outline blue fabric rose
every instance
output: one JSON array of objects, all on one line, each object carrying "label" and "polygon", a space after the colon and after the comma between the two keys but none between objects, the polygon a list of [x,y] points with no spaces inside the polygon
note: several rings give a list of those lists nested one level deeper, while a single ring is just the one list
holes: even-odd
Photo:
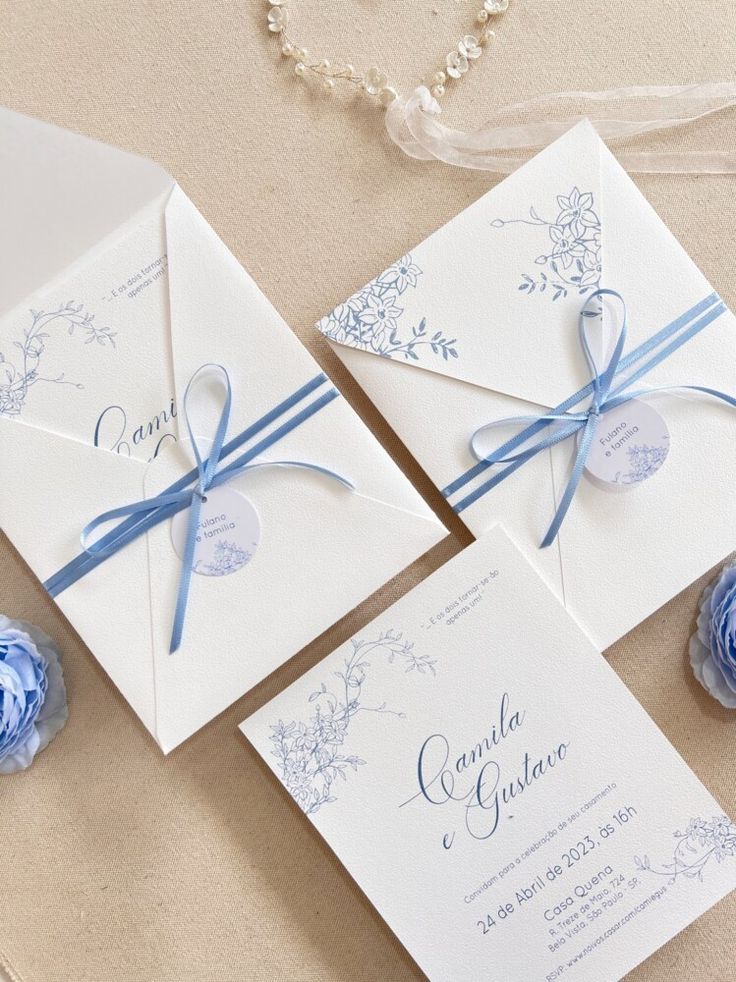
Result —
[{"label": "blue fabric rose", "polygon": [[0,774],[8,774],[27,768],[39,751],[43,750],[64,725],[68,718],[65,687],[57,648],[52,640],[35,626],[0,615]]},{"label": "blue fabric rose", "polygon": [[704,591],[697,623],[698,630],[690,641],[690,660],[695,676],[705,689],[727,708],[736,708],[736,564],[725,568],[719,578]]}]

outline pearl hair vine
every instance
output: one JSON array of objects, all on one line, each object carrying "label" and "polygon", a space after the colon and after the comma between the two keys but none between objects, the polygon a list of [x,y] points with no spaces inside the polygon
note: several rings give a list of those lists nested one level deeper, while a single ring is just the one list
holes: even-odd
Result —
[{"label": "pearl hair vine", "polygon": [[[472,131],[451,128],[440,122],[441,100],[449,86],[462,79],[494,38],[493,22],[509,8],[509,0],[484,0],[476,16],[478,31],[465,35],[447,55],[443,67],[432,72],[414,92],[402,97],[381,68],[374,66],[361,73],[351,63],[314,57],[288,33],[291,0],[268,0],[267,28],[279,43],[283,57],[294,62],[295,75],[318,83],[327,94],[341,84],[351,85],[387,110],[384,118],[389,138],[408,156],[423,161],[440,161],[455,166],[498,173],[512,173],[532,152],[541,149],[582,119],[589,119],[605,141],[625,140],[666,129],[672,131],[687,127],[712,114],[736,107],[736,82],[703,82],[675,85],[638,85],[590,92],[580,91],[546,93],[506,107],[491,106],[487,119]],[[676,149],[670,150],[621,148],[617,155],[621,164],[632,173],[685,173],[736,174],[736,154],[730,149]]]},{"label": "pearl hair vine", "polygon": [[[332,92],[338,84],[346,83],[362,91],[386,108],[398,98],[398,90],[391,85],[385,72],[374,65],[361,74],[351,63],[340,61],[332,62],[326,58],[315,60],[306,48],[299,45],[286,30],[291,15],[286,0],[267,0],[270,8],[267,15],[268,29],[281,42],[281,55],[294,61],[294,71],[297,76],[318,81],[326,94]],[[484,0],[482,7],[475,17],[480,30],[475,34],[467,34],[459,42],[456,47],[447,54],[444,66],[431,74],[426,82],[434,99],[442,99],[448,85],[463,78],[468,71],[471,63],[480,57],[487,46],[495,37],[495,33],[489,25],[495,17],[506,11],[510,0]]]}]

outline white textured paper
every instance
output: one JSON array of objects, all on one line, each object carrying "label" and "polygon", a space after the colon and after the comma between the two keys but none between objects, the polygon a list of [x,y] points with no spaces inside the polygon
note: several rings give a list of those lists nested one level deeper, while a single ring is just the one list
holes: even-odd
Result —
[{"label": "white textured paper", "polygon": [[[16,274],[33,292],[0,298],[0,450],[15,466],[0,490],[0,525],[42,582],[80,553],[80,531],[97,515],[159,493],[194,467],[191,451],[176,440],[182,431],[181,400],[187,381],[200,366],[211,361],[228,369],[234,398],[228,438],[236,436],[321,373],[318,366],[180,188],[154,164],[8,112],[0,111],[1,177],[8,197],[28,193],[29,173],[38,182],[39,208],[33,200],[13,220],[24,221],[23,235],[44,245]],[[228,487],[249,497],[261,520],[260,548],[235,576],[196,576],[191,585],[182,647],[171,657],[169,643],[181,567],[167,522],[132,543],[57,596],[59,605],[164,750],[171,750],[443,537],[445,529],[340,395],[259,456],[263,460],[294,459],[322,465],[355,482],[355,493],[313,471],[279,468],[238,477]],[[213,434],[222,406],[222,387],[203,382],[193,409],[195,433]],[[74,237],[46,236],[46,226],[66,219],[71,194],[77,211]],[[283,415],[241,446],[244,453],[285,422]],[[313,398],[335,390],[323,377]],[[121,216],[118,204],[128,201],[131,209]]]},{"label": "white textured paper", "polygon": [[611,982],[623,975],[736,886],[736,829],[506,535],[497,527],[438,571],[244,723],[241,728],[432,982],[559,982]]},{"label": "white textured paper", "polygon": [[[441,490],[467,472],[475,463],[468,444],[475,429],[502,418],[544,413],[591,380],[578,336],[578,316],[584,300],[599,285],[622,293],[628,307],[628,352],[704,300],[714,291],[588,123],[581,123],[415,248],[318,324],[355,378]],[[601,649],[608,646],[736,548],[734,511],[736,411],[705,396],[660,395],[648,401],[665,420],[673,441],[665,467],[627,494],[610,494],[588,481],[582,482],[555,544],[539,549],[570,475],[573,439],[544,452],[459,514],[476,536],[500,520],[509,527],[527,556]],[[728,310],[634,386],[696,384],[736,393],[736,320]],[[447,499],[454,507],[492,475],[488,470]],[[633,472],[646,463],[646,448],[632,443],[630,461]],[[519,430],[490,431],[489,450]],[[611,333],[619,327],[610,316],[606,321]]]}]

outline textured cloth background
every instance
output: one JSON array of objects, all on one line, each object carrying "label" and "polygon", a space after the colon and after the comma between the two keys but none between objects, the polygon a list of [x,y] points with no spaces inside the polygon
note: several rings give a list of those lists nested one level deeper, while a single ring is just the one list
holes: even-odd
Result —
[{"label": "textured cloth background", "polygon": [[[385,140],[381,112],[353,93],[328,99],[298,81],[265,28],[265,0],[0,0],[0,101],[13,108],[154,158],[170,171],[448,525],[454,534],[166,759],[5,539],[0,542],[0,611],[38,623],[62,646],[72,717],[66,729],[26,773],[0,781],[0,960],[22,982],[246,982],[250,980],[401,982],[422,977],[382,921],[236,731],[235,725],[469,542],[469,536],[314,331],[312,322],[494,184],[495,177],[408,161]],[[496,44],[446,100],[446,120],[467,126],[483,117],[483,108],[551,90],[732,78],[736,49],[736,1],[727,0],[513,0]],[[686,651],[704,578],[612,648],[606,657],[692,767],[732,814],[736,809],[736,714],[721,710],[691,679]],[[414,86],[472,25],[480,0],[291,0],[293,33],[317,54],[385,67],[402,90]],[[646,177],[639,185],[724,297],[736,303],[733,256],[736,201],[734,177]],[[723,902],[629,976],[637,982],[690,978],[703,982],[734,979],[734,898]],[[736,152],[733,114],[698,126],[698,139]],[[122,597],[109,629],[122,632],[131,612]]]}]

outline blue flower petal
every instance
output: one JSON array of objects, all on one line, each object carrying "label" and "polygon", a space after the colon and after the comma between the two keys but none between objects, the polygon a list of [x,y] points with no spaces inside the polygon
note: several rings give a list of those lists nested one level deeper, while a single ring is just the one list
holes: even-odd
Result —
[{"label": "blue flower petal", "polygon": [[37,752],[45,747],[66,722],[67,716],[65,689],[57,650],[50,638],[33,626],[0,616],[0,774],[8,774],[28,767]]}]

